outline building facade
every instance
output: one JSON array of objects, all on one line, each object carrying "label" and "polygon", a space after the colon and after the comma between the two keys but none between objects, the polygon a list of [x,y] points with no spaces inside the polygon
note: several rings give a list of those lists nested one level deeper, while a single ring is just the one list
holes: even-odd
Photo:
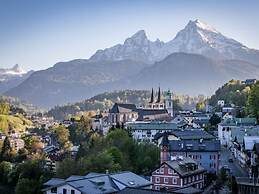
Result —
[{"label": "building facade", "polygon": [[153,189],[156,190],[164,189],[169,191],[181,188],[193,187],[197,189],[202,189],[204,186],[204,174],[206,171],[204,168],[199,165],[193,160],[191,158],[178,156],[179,157],[172,157],[170,161],[163,162],[158,169],[155,170],[152,174],[152,178],[151,178],[153,185]]}]

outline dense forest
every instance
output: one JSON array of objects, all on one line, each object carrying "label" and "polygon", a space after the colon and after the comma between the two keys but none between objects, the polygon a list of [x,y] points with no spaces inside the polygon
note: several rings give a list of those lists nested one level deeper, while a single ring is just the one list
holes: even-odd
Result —
[{"label": "dense forest", "polygon": [[[52,116],[58,120],[62,120],[67,118],[71,115],[74,115],[82,111],[92,111],[101,110],[99,111],[107,110],[112,107],[112,105],[116,102],[129,103],[133,103],[137,105],[143,105],[147,104],[150,99],[151,92],[144,90],[124,90],[122,91],[106,92],[95,96],[91,98],[84,101],[72,104],[68,104],[63,106],[57,106],[52,109],[48,112],[48,116]],[[195,108],[196,103],[203,101],[205,97],[201,95],[196,97],[191,97],[187,95],[174,95],[174,110],[187,109],[191,109]]]},{"label": "dense forest", "polygon": [[230,80],[230,81],[223,85],[223,86],[216,90],[215,94],[211,96],[211,97],[209,100],[209,104],[216,107],[218,99],[219,100],[224,100],[225,102],[225,104],[234,104],[237,106],[244,107],[246,104],[250,90],[251,90],[252,85],[247,85],[243,83],[239,80]]}]

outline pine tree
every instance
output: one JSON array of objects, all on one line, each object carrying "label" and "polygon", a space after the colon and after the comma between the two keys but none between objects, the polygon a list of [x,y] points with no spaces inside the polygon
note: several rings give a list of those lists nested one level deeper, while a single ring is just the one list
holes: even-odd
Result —
[{"label": "pine tree", "polygon": [[10,142],[8,137],[6,137],[3,143],[3,145],[0,155],[0,161],[10,161],[11,159],[12,154],[11,156],[11,154],[12,150]]}]

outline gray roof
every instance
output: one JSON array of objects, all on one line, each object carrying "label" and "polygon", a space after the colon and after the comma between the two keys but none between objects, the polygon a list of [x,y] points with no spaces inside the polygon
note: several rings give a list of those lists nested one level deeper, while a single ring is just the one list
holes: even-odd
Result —
[{"label": "gray roof", "polygon": [[149,117],[150,117],[149,121],[150,120],[170,121],[172,119],[169,115],[166,109],[137,109],[138,115],[138,119],[136,120],[141,121]]},{"label": "gray roof", "polygon": [[220,140],[201,140],[203,141],[195,140],[170,140],[169,143],[171,152],[175,151],[176,152],[187,152],[185,151],[192,152],[216,152],[220,151]]},{"label": "gray roof", "polygon": [[61,179],[52,179],[45,183],[44,185],[49,187],[42,190],[45,191],[57,186],[67,184],[73,187],[78,190],[84,194],[90,194],[111,193],[119,191],[127,187],[137,188],[147,186],[152,184],[151,182],[131,172],[119,172],[121,173],[107,174],[89,173],[88,175],[84,176],[76,176],[74,175],[66,179],[67,180]]},{"label": "gray roof", "polygon": [[216,137],[210,134],[204,130],[196,129],[188,129],[184,130],[176,130],[172,132],[172,134],[179,138],[183,140],[186,139],[215,139]]},{"label": "gray roof", "polygon": [[[182,140],[197,140],[201,139],[205,140],[206,139],[216,139],[216,137],[207,132],[203,130],[197,129],[187,129],[181,130],[183,129],[179,129],[177,130],[172,131],[165,133],[168,135],[173,135],[177,137]],[[154,138],[156,140],[162,137],[163,135],[163,133],[157,133]]]},{"label": "gray roof", "polygon": [[234,141],[236,137],[238,143],[241,144],[243,143],[243,140],[245,136],[259,136],[259,127],[255,126],[256,127],[244,127],[240,126],[242,127],[232,127],[231,130],[231,136]]},{"label": "gray roof", "polygon": [[178,194],[191,194],[202,193],[202,190],[197,188],[195,188],[191,186],[189,187],[181,188],[173,191],[173,193]]},{"label": "gray roof", "polygon": [[66,180],[57,178],[53,178],[51,179],[45,183],[43,184],[46,185],[50,186],[62,184],[66,182],[64,181]]},{"label": "gray roof", "polygon": [[115,103],[112,108],[109,112],[112,113],[124,113],[131,112],[135,112],[136,110],[137,109],[135,104],[118,103],[117,103]]},{"label": "gray roof", "polygon": [[[176,171],[179,175],[179,176],[184,177],[191,175],[197,174],[207,171],[204,168],[199,165],[192,159],[188,157],[182,157],[181,159],[179,158],[165,162],[169,167]],[[195,170],[191,170],[186,167],[190,167],[192,166],[196,166],[196,168]]]},{"label": "gray roof", "polygon": [[133,188],[126,188],[118,192],[118,194],[163,194],[168,193],[170,192],[163,191],[159,191],[147,189]]},{"label": "gray roof", "polygon": [[252,118],[246,117],[248,118],[230,118],[223,120],[220,124],[220,125],[225,126],[252,126],[256,125],[257,121],[256,118]]},{"label": "gray roof", "polygon": [[175,130],[177,129],[177,125],[176,123],[164,122],[154,121],[150,121],[152,122],[131,122],[126,124],[127,127],[132,130]]}]

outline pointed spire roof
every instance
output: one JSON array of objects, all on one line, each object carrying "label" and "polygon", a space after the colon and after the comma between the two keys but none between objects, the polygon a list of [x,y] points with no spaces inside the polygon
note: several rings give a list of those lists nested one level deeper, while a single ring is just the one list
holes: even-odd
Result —
[{"label": "pointed spire roof", "polygon": [[161,94],[160,87],[159,87],[157,100],[156,103],[160,103],[161,101]]},{"label": "pointed spire roof", "polygon": [[168,135],[165,133],[164,133],[162,138],[161,145],[161,146],[165,146],[169,145]]},{"label": "pointed spire roof", "polygon": [[154,101],[154,95],[153,88],[152,88],[150,102],[148,103],[153,103]]}]

